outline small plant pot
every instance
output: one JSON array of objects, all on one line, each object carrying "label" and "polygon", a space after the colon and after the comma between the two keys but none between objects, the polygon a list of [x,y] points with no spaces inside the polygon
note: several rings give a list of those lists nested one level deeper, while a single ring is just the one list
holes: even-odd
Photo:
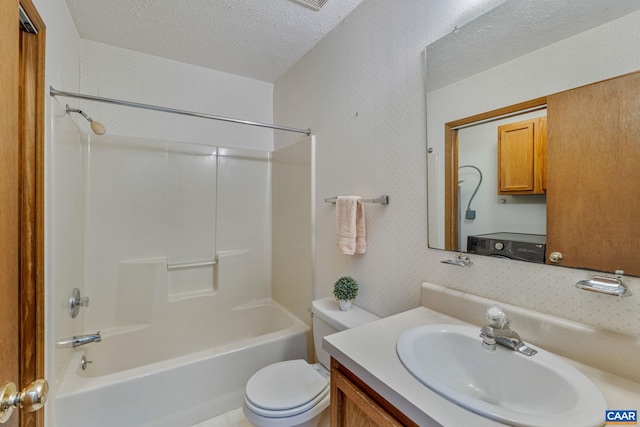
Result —
[{"label": "small plant pot", "polygon": [[351,309],[352,307],[352,300],[339,300],[338,299],[339,303],[340,310],[345,311],[347,311]]},{"label": "small plant pot", "polygon": [[340,302],[340,310],[346,311],[351,308],[351,304],[357,295],[359,286],[357,282],[353,278],[348,276],[345,276],[340,278],[335,282],[334,287],[333,294],[336,299]]}]

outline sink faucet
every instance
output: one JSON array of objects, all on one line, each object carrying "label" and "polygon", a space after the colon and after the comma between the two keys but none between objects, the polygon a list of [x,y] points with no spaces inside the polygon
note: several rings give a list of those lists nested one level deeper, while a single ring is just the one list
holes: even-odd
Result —
[{"label": "sink faucet", "polygon": [[523,354],[527,356],[532,356],[538,352],[529,347],[523,342],[518,333],[514,331],[509,327],[511,321],[506,318],[506,314],[503,308],[498,305],[491,305],[486,312],[486,316],[490,323],[482,327],[480,332],[480,336],[483,340],[482,347],[489,351],[495,351],[497,343],[512,350]]}]

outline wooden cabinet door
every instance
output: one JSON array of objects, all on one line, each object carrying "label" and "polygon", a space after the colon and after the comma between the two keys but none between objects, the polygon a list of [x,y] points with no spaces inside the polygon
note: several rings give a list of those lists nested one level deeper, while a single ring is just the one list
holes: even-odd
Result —
[{"label": "wooden cabinet door", "polygon": [[418,426],[396,408],[376,393],[332,357],[331,362],[331,427],[400,427],[404,426],[411,427]]},{"label": "wooden cabinet door", "polygon": [[574,267],[588,267],[597,270],[611,272],[619,269],[633,275],[640,275],[640,228],[638,224],[640,207],[640,72],[620,77],[548,96],[547,199],[547,255],[554,251],[562,253],[563,259],[560,265]]},{"label": "wooden cabinet door", "polygon": [[401,423],[394,419],[391,415],[387,413],[363,391],[341,374],[337,372],[334,379],[335,387],[332,387],[331,394],[332,398],[336,404],[331,406],[335,409],[332,419],[332,426],[342,426],[349,427],[353,426],[366,427],[402,427]]},{"label": "wooden cabinet door", "polygon": [[501,126],[499,127],[498,144],[498,156],[499,174],[498,178],[499,194],[518,192],[532,192],[534,189],[534,170],[533,166],[534,152],[534,125],[532,121],[525,121]]},{"label": "wooden cabinet door", "polygon": [[546,135],[546,117],[541,117],[508,124],[498,127],[498,194],[508,195],[513,194],[544,194]]}]

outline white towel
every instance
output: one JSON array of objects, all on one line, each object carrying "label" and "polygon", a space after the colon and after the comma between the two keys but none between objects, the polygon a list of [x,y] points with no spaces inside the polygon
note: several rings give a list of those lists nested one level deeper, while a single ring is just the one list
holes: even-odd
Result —
[{"label": "white towel", "polygon": [[340,252],[345,254],[352,255],[356,253],[361,254],[366,253],[366,236],[364,210],[364,206],[359,196],[338,196],[336,202],[336,227],[337,247]]}]

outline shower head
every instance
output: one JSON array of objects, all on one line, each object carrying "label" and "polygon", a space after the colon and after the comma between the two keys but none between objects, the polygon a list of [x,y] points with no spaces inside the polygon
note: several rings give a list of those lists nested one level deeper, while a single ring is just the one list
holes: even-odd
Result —
[{"label": "shower head", "polygon": [[90,126],[93,132],[97,135],[104,135],[107,129],[104,125],[97,121],[95,121],[80,109],[75,109],[68,106],[70,105],[66,105],[66,112],[68,113],[73,112],[81,114],[86,120],[90,122]]}]

